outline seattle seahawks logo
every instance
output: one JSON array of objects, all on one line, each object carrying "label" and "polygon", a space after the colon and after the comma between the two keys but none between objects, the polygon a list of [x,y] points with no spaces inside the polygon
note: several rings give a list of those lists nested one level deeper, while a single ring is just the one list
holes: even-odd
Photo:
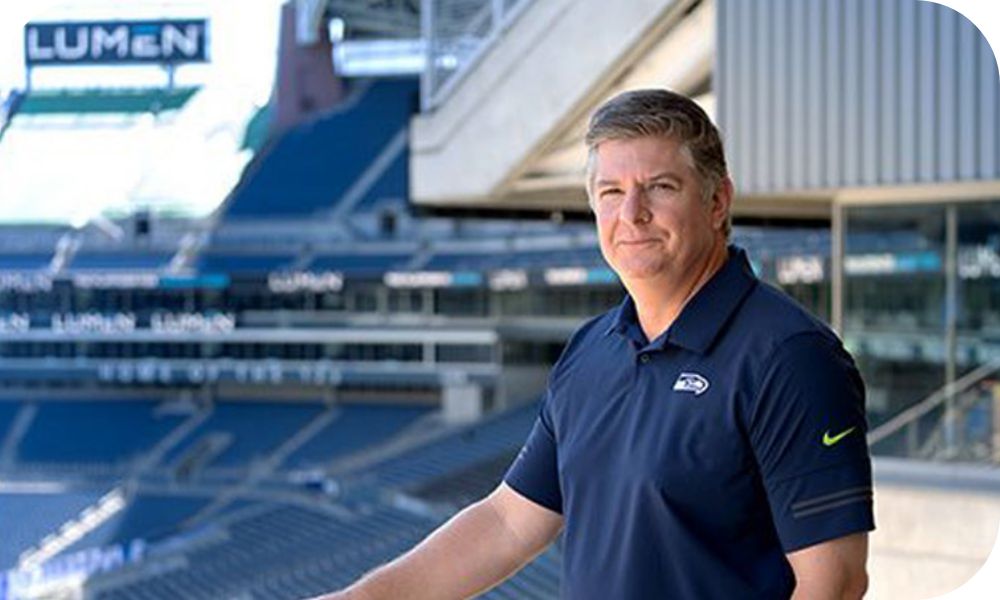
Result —
[{"label": "seattle seahawks logo", "polygon": [[679,375],[673,387],[673,391],[684,392],[691,392],[698,396],[704,393],[709,387],[709,381],[704,377],[696,373],[684,372]]}]

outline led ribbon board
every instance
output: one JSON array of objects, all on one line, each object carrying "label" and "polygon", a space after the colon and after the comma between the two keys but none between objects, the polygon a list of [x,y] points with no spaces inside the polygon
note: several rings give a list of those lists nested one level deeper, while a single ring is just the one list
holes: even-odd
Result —
[{"label": "led ribbon board", "polygon": [[61,22],[29,23],[25,25],[25,61],[27,66],[117,64],[176,64],[207,61],[208,21],[204,19],[175,20]]}]

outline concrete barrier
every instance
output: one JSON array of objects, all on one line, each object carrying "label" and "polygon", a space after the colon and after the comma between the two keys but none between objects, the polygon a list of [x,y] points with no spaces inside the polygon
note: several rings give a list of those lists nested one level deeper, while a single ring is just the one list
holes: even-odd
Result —
[{"label": "concrete barrier", "polygon": [[868,566],[871,584],[867,598],[878,600],[919,600],[947,594],[963,585],[983,566],[995,545],[1000,521],[1000,469],[985,466],[945,464],[895,459],[881,458],[875,460],[875,502],[877,530],[870,536],[870,557]]}]

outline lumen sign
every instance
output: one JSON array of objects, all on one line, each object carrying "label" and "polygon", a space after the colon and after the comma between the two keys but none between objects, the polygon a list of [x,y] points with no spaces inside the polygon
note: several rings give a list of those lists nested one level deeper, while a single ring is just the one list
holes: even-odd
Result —
[{"label": "lumen sign", "polygon": [[193,20],[121,21],[46,23],[29,23],[25,25],[25,61],[28,66],[91,64],[175,64],[207,61],[208,20]]}]

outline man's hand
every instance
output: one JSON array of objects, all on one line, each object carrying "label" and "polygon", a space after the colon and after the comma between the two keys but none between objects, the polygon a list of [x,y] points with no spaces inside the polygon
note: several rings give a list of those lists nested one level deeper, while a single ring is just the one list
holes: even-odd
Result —
[{"label": "man's hand", "polygon": [[862,598],[868,587],[868,578],[866,568],[868,552],[868,533],[857,533],[805,548],[786,555],[796,576],[796,586],[792,600],[857,600]]},{"label": "man's hand", "polygon": [[464,509],[408,553],[369,574],[350,588],[313,600],[394,600],[399,598],[436,600],[468,598],[489,589],[515,572],[546,548],[559,533],[563,521],[561,516],[525,498],[502,482],[487,498]]}]

